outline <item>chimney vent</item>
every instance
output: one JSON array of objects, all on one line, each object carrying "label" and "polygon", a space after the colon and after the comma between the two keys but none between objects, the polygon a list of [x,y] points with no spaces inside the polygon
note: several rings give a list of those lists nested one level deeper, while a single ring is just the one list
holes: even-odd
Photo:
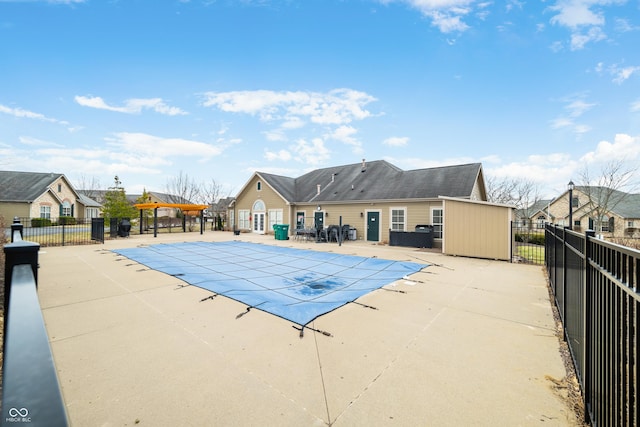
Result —
[{"label": "chimney vent", "polygon": [[321,191],[321,185],[319,184],[317,184],[317,195],[319,195]]}]

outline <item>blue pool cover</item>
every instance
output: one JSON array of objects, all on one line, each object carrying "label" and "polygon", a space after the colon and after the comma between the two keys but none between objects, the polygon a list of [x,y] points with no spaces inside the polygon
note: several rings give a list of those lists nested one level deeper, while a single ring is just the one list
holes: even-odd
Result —
[{"label": "blue pool cover", "polygon": [[428,264],[395,261],[242,242],[231,241],[227,242],[203,242],[160,244],[144,247],[114,250],[119,254],[155,270],[177,277],[190,284],[241,302],[252,308],[256,308],[304,326],[318,317],[385,285],[426,268]]}]

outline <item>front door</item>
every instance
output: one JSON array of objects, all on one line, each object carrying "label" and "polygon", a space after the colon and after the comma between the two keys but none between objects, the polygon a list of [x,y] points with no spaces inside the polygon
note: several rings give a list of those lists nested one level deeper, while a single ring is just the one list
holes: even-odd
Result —
[{"label": "front door", "polygon": [[253,232],[259,233],[260,234],[264,234],[265,232],[265,214],[264,212],[256,213],[254,211],[253,216]]},{"label": "front door", "polygon": [[302,211],[298,211],[296,214],[296,228],[299,229],[303,229],[305,226],[305,213]]},{"label": "front door", "polygon": [[367,241],[371,241],[375,242],[379,241],[379,237],[380,229],[379,222],[380,212],[367,212]]},{"label": "front door", "polygon": [[316,229],[322,229],[323,227],[324,217],[324,213],[322,212],[316,212],[318,211],[314,212],[314,224]]}]

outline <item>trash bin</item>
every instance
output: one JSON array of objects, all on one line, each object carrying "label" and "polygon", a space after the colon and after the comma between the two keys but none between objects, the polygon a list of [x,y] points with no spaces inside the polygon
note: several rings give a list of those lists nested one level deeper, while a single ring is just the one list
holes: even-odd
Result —
[{"label": "trash bin", "polygon": [[130,232],[131,228],[131,224],[129,220],[125,218],[120,221],[120,222],[118,226],[118,235],[121,237],[129,237]]},{"label": "trash bin", "polygon": [[431,248],[433,247],[433,236],[434,234],[433,229],[433,225],[416,225],[415,230],[416,233],[424,233],[424,239],[420,239],[421,243],[420,247]]},{"label": "trash bin", "polygon": [[288,231],[289,225],[287,224],[275,224],[273,225],[275,238],[277,240],[287,240],[288,238]]},{"label": "trash bin", "polygon": [[356,228],[352,227],[349,228],[348,238],[353,241],[357,240],[357,235]]}]

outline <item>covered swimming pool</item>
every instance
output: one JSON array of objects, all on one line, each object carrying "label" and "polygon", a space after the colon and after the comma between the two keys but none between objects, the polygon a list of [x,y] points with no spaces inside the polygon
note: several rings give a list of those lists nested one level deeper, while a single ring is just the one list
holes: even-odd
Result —
[{"label": "covered swimming pool", "polygon": [[426,268],[428,264],[389,260],[235,241],[223,242],[201,242],[161,244],[135,248],[118,249],[114,252],[153,269],[176,277],[191,285],[199,287],[246,304],[248,309],[255,308],[304,326],[318,317],[344,305],[372,291]]}]

